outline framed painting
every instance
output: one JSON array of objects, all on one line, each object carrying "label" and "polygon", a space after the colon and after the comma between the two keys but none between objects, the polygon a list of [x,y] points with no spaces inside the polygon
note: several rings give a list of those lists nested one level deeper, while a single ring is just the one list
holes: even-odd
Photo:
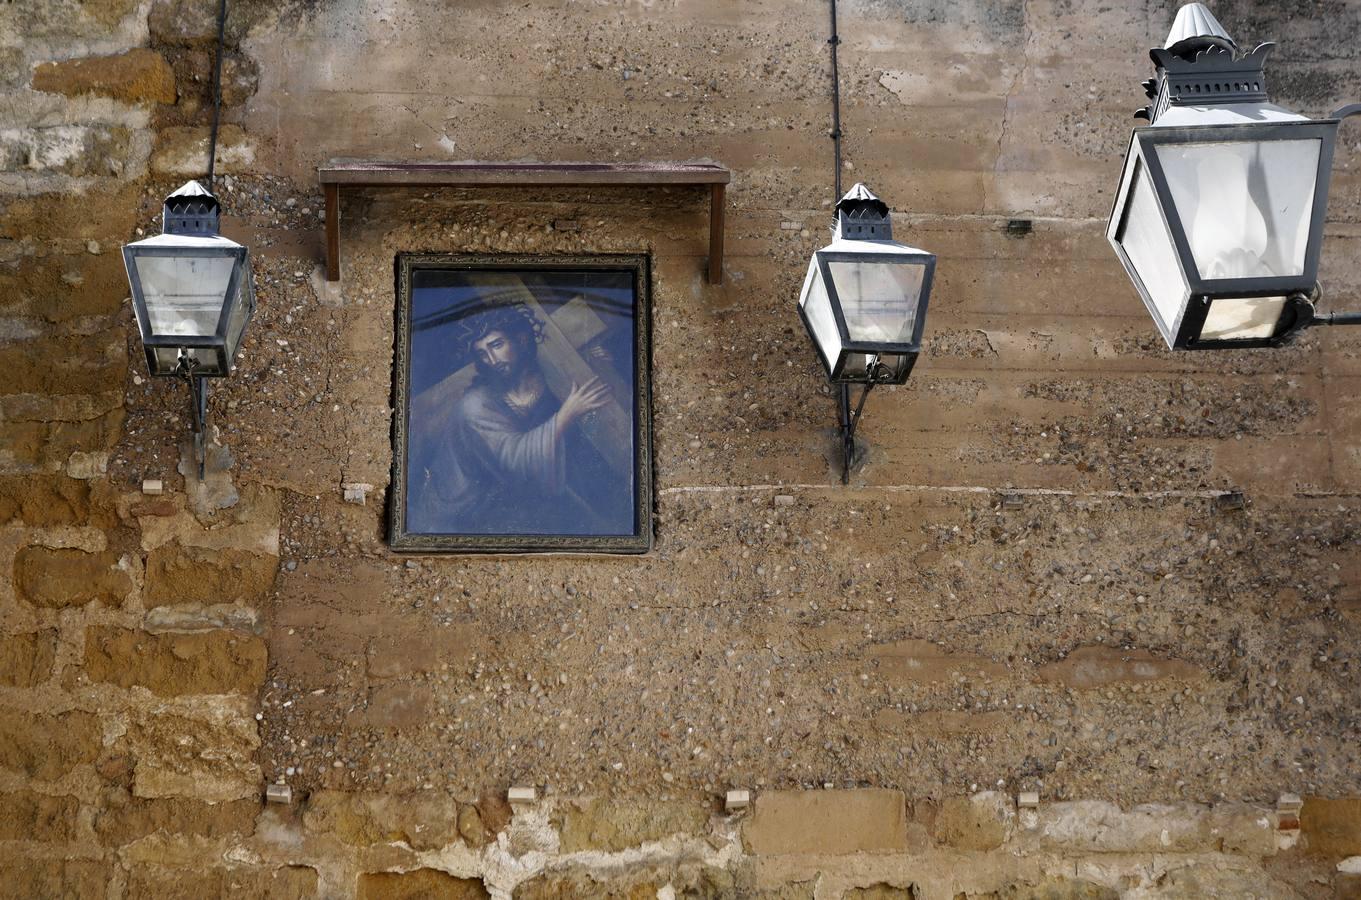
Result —
[{"label": "framed painting", "polygon": [[389,507],[389,544],[396,550],[430,552],[645,552],[650,548],[652,496],[649,347],[649,268],[646,256],[536,256],[403,254],[398,257],[395,365],[394,465]]}]

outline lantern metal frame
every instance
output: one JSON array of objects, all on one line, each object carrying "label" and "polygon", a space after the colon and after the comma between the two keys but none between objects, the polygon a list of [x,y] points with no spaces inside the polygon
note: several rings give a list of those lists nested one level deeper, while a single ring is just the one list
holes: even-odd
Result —
[{"label": "lantern metal frame", "polygon": [[[910,375],[920,351],[936,258],[933,254],[911,250],[907,252],[887,252],[867,248],[865,252],[823,249],[814,252],[814,260],[828,293],[829,304],[841,341],[841,351],[837,360],[829,360],[818,341],[803,304],[799,304],[798,312],[831,382],[835,384],[904,384]],[[836,262],[862,262],[900,265],[915,264],[923,266],[923,275],[911,339],[906,342],[873,342],[852,340],[829,264]],[[851,354],[862,354],[871,358],[864,377],[850,377],[844,372]],[[880,356],[902,356],[905,361],[896,375],[889,367],[875,364],[875,358]],[[878,242],[864,241],[866,247],[874,248]]]},{"label": "lantern metal frame", "polygon": [[[1134,114],[1151,124],[1133,129],[1107,229],[1107,238],[1164,338],[1172,349],[1243,349],[1281,346],[1311,325],[1361,324],[1361,313],[1316,313],[1315,304],[1322,292],[1317,280],[1337,132],[1342,119],[1361,113],[1361,104],[1346,105],[1324,119],[1309,119],[1268,103],[1264,64],[1274,45],[1266,42],[1244,55],[1204,5],[1191,2],[1180,9],[1164,47],[1150,50],[1157,75],[1142,84],[1151,103]],[[1299,275],[1211,279],[1202,277],[1158,151],[1163,147],[1194,143],[1264,143],[1283,140],[1319,140],[1319,151],[1303,264]],[[1148,177],[1159,216],[1177,260],[1183,288],[1176,320],[1168,323],[1123,245],[1137,177]],[[1233,339],[1201,337],[1214,301],[1243,300],[1283,296],[1286,301],[1271,336]],[[1229,116],[1242,121],[1223,122]]]},{"label": "lantern metal frame", "polygon": [[[1313,307],[1308,298],[1317,283],[1317,278],[1338,119],[1259,123],[1174,126],[1147,126],[1134,129],[1120,186],[1106,233],[1127,273],[1170,346],[1176,349],[1201,349],[1215,347],[1250,348],[1280,346],[1313,318]],[[1174,144],[1258,142],[1295,139],[1319,139],[1320,149],[1304,263],[1300,275],[1210,279],[1202,276],[1190,245],[1183,218],[1177,208],[1157,149]],[[1185,288],[1177,322],[1166,322],[1122,243],[1136,176],[1147,175],[1156,198],[1159,215],[1174,248]],[[1245,299],[1285,295],[1287,302],[1272,337],[1220,340],[1199,338],[1212,302],[1218,299]]]},{"label": "lantern metal frame", "polygon": [[[255,307],[248,247],[241,246],[212,246],[172,245],[139,247],[133,244],[123,247],[125,263],[131,287],[134,310],[150,374],[159,377],[172,377],[187,374],[181,369],[187,369],[195,377],[226,377],[230,372],[235,359],[228,354],[227,330],[237,305],[246,304],[245,320],[242,325],[242,334],[254,315]],[[156,335],[151,328],[140,275],[134,263],[134,258],[183,258],[204,259],[217,257],[234,259],[226,290],[226,297],[213,337]],[[163,371],[156,358],[157,349],[211,350],[218,361],[215,369],[202,369],[192,357],[181,354],[176,370]]]}]

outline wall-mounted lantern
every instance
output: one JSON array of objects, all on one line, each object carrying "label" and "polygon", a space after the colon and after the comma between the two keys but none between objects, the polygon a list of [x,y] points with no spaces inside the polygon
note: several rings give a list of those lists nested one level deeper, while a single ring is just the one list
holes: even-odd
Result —
[{"label": "wall-mounted lantern", "polygon": [[[799,314],[825,368],[830,382],[838,387],[843,484],[847,483],[855,454],[855,432],[869,392],[877,384],[905,384],[919,355],[936,256],[894,241],[889,206],[859,182],[836,202],[832,243],[813,253],[798,301]],[[834,177],[838,196],[841,191],[841,137],[837,49],[839,45],[836,0],[831,0],[831,46]],[[852,384],[864,385],[857,405],[851,410],[849,389]]]},{"label": "wall-mounted lantern", "polygon": [[220,209],[217,199],[193,180],[165,198],[162,234],[124,246],[123,253],[138,326],[150,373],[154,376],[179,376],[190,383],[195,441],[201,479],[204,466],[203,430],[207,390],[204,378],[228,376],[256,304],[247,248],[219,234]]},{"label": "wall-mounted lantern", "polygon": [[813,253],[800,297],[799,312],[833,384],[904,384],[919,353],[935,260],[934,255],[893,241],[888,207],[863,185],[858,183],[837,204],[832,243]]},{"label": "wall-mounted lantern", "polygon": [[1361,106],[1344,107],[1322,121],[1309,119],[1267,102],[1264,62],[1274,45],[1267,43],[1244,55],[1202,3],[1182,6],[1164,47],[1151,50],[1157,76],[1143,84],[1152,104],[1137,114],[1151,124],[1134,129],[1107,235],[1168,345],[1176,350],[1279,346],[1309,324],[1361,324],[1361,315],[1316,315],[1317,277],[1334,143],[1340,119],[1361,110]]}]

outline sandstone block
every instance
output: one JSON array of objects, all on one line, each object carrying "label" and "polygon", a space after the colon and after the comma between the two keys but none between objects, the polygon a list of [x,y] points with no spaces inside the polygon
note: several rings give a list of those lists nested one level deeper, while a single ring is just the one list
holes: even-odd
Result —
[{"label": "sandstone block", "polygon": [[1274,814],[1242,804],[1227,804],[1213,809],[1193,804],[1146,804],[1124,811],[1114,804],[1102,800],[1044,804],[1037,812],[1038,828],[1042,847],[1062,852],[1118,852],[1122,853],[1222,851],[1262,856],[1273,854],[1276,848]]},{"label": "sandstone block", "polygon": [[317,871],[304,866],[288,866],[276,869],[225,869],[201,868],[192,870],[167,868],[160,866],[140,866],[134,868],[128,879],[126,900],[203,900],[207,898],[267,898],[271,900],[301,900],[317,897]]},{"label": "sandstone block", "polygon": [[915,900],[915,895],[911,887],[897,887],[883,882],[869,887],[848,889],[843,895],[843,900]]},{"label": "sandstone block", "polygon": [[119,555],[112,552],[89,553],[78,549],[54,549],[38,545],[21,549],[15,558],[14,579],[16,594],[37,607],[62,608],[96,602],[113,607],[119,606],[133,585],[129,574],[119,567]]},{"label": "sandstone block", "polygon": [[597,799],[578,803],[568,807],[564,814],[561,829],[561,847],[564,854],[593,849],[614,852],[650,842],[660,841],[676,834],[701,836],[707,832],[708,810],[696,803],[639,799]]},{"label": "sandstone block", "polygon": [[[210,134],[209,129],[204,127],[169,127],[161,130],[158,135],[158,142],[150,161],[151,170],[158,175],[191,177],[200,175],[206,165]],[[217,149],[217,170],[219,174],[238,173],[249,170],[256,157],[255,142],[238,125],[226,124],[219,129]]]},{"label": "sandstone block", "polygon": [[940,841],[960,849],[984,851],[997,848],[1010,838],[1015,828],[1016,812],[1008,796],[998,791],[985,791],[966,797],[949,797],[942,802],[935,821],[935,836]]},{"label": "sandstone block", "polygon": [[97,716],[82,712],[69,712],[57,715],[29,714],[11,710],[0,711],[0,767],[21,771],[29,777],[41,780],[55,780],[78,766],[92,763],[98,757],[101,746],[101,731]]},{"label": "sandstone block", "polygon": [[55,656],[57,633],[52,630],[39,632],[11,635],[0,637],[0,685],[15,687],[33,687],[50,677]]},{"label": "sandstone block", "polygon": [[66,842],[74,839],[76,816],[79,810],[79,803],[76,798],[67,796],[49,796],[26,792],[0,794],[0,840],[30,840],[54,842]]},{"label": "sandstone block", "polygon": [[217,838],[235,835],[247,836],[253,833],[258,804],[251,801],[212,803],[181,799],[145,799],[123,795],[118,804],[110,803],[96,813],[93,827],[102,844],[116,847],[130,843],[157,832]]},{"label": "sandstone block", "polygon": [[111,872],[107,863],[97,861],[23,858],[17,861],[7,860],[0,863],[0,900],[33,900],[39,898],[95,898],[104,896],[111,878]]},{"label": "sandstone block", "polygon": [[318,897],[318,875],[317,870],[306,866],[294,865],[273,869],[240,870],[234,869],[226,871],[223,876],[224,897],[263,898],[270,900],[307,900]]},{"label": "sandstone block", "polygon": [[123,687],[142,686],[161,696],[175,696],[187,694],[252,694],[264,680],[267,655],[265,644],[260,638],[232,631],[220,630],[188,634],[155,634],[109,626],[87,628],[85,672],[91,680],[115,684]]},{"label": "sandstone block", "polygon": [[302,818],[306,827],[320,834],[333,834],[346,843],[357,846],[404,841],[416,850],[434,850],[455,842],[459,836],[459,805],[451,800],[430,797],[425,794],[394,795],[321,791],[310,797]]},{"label": "sandstone block", "polygon": [[743,840],[750,852],[760,855],[798,854],[837,855],[861,852],[888,852],[905,849],[907,842],[905,802],[901,792],[887,789],[863,789],[843,791],[778,791],[760,793],[754,803],[754,814],[743,829]]},{"label": "sandstone block", "polygon": [[0,345],[0,370],[6,371],[6,378],[0,385],[0,394],[29,393],[60,395],[102,393],[122,383],[127,368],[127,343],[125,334],[105,331],[90,335],[43,335],[27,341]]},{"label": "sandstone block", "polygon": [[278,557],[232,549],[210,549],[168,544],[150,551],[147,560],[145,600],[148,606],[194,603],[206,604],[237,603],[253,605],[259,602],[272,587],[278,566]]},{"label": "sandstone block", "polygon": [[512,895],[515,900],[652,900],[657,897],[702,898],[709,900],[812,900],[812,890],[768,890],[756,888],[747,883],[739,883],[729,871],[717,867],[685,864],[672,867],[652,867],[590,872],[578,870],[556,871],[539,875],[518,885]]},{"label": "sandstone block", "polygon": [[130,103],[149,102],[172,104],[176,101],[175,81],[171,68],[162,55],[150,49],[139,48],[120,54],[44,63],[36,67],[33,74],[34,90],[68,95],[95,94]]},{"label": "sandstone block", "polygon": [[478,848],[486,844],[489,838],[480,814],[476,806],[468,805],[460,807],[457,820],[457,827],[459,834],[471,847]]},{"label": "sandstone block", "polygon": [[40,317],[48,322],[59,323],[87,316],[116,314],[128,295],[128,285],[122,261],[115,252],[108,252],[93,256],[87,253],[67,255],[54,254],[27,258],[13,269],[0,270],[0,302],[7,305],[11,302],[31,315]]},{"label": "sandstone block", "polygon": [[[105,189],[93,188],[86,192],[45,194],[32,198],[16,198],[0,212],[0,237],[16,240],[32,240],[38,242],[81,240],[106,241],[115,246],[124,242],[141,221],[140,201],[142,188],[137,182],[121,181]],[[121,388],[121,372],[116,385]]]},{"label": "sandstone block", "polygon": [[1300,814],[1300,829],[1305,841],[1304,847],[1309,854],[1337,857],[1348,857],[1361,854],[1361,797],[1330,799],[1310,797],[1305,799]]},{"label": "sandstone block", "polygon": [[419,869],[406,873],[367,873],[359,875],[358,900],[485,900],[490,896],[480,879],[458,878],[433,869]]},{"label": "sandstone block", "polygon": [[133,794],[145,798],[183,797],[201,801],[215,802],[248,799],[258,803],[261,774],[254,757],[260,741],[256,722],[244,701],[197,698],[135,712],[122,744],[134,759]]},{"label": "sandstone block", "polygon": [[0,133],[0,159],[8,169],[24,169],[75,176],[98,176],[121,175],[131,152],[131,131],[120,126],[90,125],[67,125],[63,124],[19,129],[8,129]]},{"label": "sandstone block", "polygon": [[112,493],[106,485],[58,476],[31,475],[27,476],[0,476],[0,523],[17,522],[39,527],[49,527],[57,525],[87,525],[106,528],[113,523],[114,505]]}]

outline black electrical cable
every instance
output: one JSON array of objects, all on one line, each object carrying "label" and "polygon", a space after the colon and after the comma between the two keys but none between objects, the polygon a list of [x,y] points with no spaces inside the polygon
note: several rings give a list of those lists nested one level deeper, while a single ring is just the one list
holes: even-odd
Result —
[{"label": "black electrical cable", "polygon": [[838,30],[837,5],[835,0],[830,0],[831,24],[831,35],[828,42],[831,48],[833,126],[830,136],[834,142],[834,163],[835,169],[834,178],[835,192],[834,203],[840,200],[842,192],[841,129],[838,59],[838,48],[840,41]]},{"label": "black electrical cable", "polygon": [[227,0],[220,0],[217,34],[217,46],[213,82],[213,114],[210,135],[207,177],[207,188],[209,193],[213,193],[216,149],[219,128],[221,97],[221,76],[225,37],[225,24],[227,13]]}]

